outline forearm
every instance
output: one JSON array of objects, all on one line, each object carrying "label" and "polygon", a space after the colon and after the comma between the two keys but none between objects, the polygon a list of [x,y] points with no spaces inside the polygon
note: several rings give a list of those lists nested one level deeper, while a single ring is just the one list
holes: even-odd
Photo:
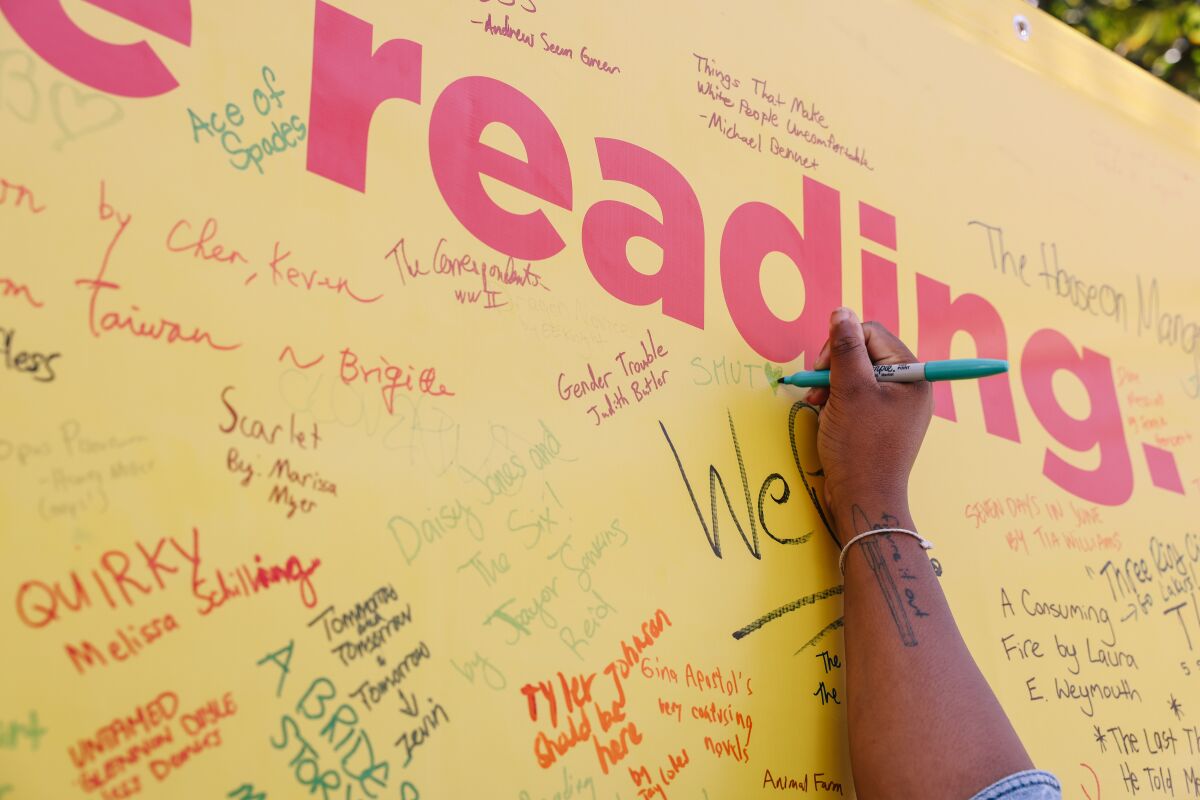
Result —
[{"label": "forearm", "polygon": [[[853,545],[847,557],[844,592],[850,752],[858,796],[865,799],[914,797],[963,799],[1008,774],[1033,767],[1027,753],[963,641],[929,561],[916,538],[903,534],[876,534]],[[840,537],[843,543],[859,532],[884,526],[916,530],[903,497],[857,497],[858,503],[834,510]]]}]

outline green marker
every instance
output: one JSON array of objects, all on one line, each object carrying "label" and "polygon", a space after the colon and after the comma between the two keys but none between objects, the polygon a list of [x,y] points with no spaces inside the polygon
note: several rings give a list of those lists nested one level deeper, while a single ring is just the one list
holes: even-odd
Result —
[{"label": "green marker", "polygon": [[[873,366],[877,382],[908,382],[976,379],[1007,372],[1008,361],[1000,359],[967,358],[948,360],[899,364],[878,364]],[[829,387],[829,370],[803,371],[779,378],[778,383],[802,387]]]}]

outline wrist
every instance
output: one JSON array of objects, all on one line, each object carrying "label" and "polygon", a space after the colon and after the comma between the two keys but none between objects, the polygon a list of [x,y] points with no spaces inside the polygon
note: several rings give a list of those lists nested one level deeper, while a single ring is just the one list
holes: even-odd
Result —
[{"label": "wrist", "polygon": [[842,474],[846,470],[839,470],[839,474],[832,478],[827,475],[825,485],[825,496],[832,506],[848,508],[854,504],[874,503],[878,502],[907,505],[908,483],[906,476],[897,476],[886,470],[878,470],[864,468],[849,475]]},{"label": "wrist", "polygon": [[839,544],[843,546],[853,536],[866,531],[883,527],[895,527],[916,530],[909,508],[907,493],[891,492],[874,492],[848,495],[843,499],[835,499],[831,510]]}]

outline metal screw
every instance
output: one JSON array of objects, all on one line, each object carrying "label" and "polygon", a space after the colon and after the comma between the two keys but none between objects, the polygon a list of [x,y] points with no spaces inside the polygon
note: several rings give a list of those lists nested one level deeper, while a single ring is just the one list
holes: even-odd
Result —
[{"label": "metal screw", "polygon": [[1025,16],[1021,15],[1016,15],[1013,19],[1013,25],[1017,36],[1023,41],[1028,41],[1031,34],[1031,27],[1029,22]]}]

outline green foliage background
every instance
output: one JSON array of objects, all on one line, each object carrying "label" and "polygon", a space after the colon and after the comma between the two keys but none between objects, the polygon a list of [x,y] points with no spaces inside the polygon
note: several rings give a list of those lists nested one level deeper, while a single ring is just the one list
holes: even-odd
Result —
[{"label": "green foliage background", "polygon": [[1039,0],[1039,7],[1196,99],[1200,99],[1200,0]]}]

